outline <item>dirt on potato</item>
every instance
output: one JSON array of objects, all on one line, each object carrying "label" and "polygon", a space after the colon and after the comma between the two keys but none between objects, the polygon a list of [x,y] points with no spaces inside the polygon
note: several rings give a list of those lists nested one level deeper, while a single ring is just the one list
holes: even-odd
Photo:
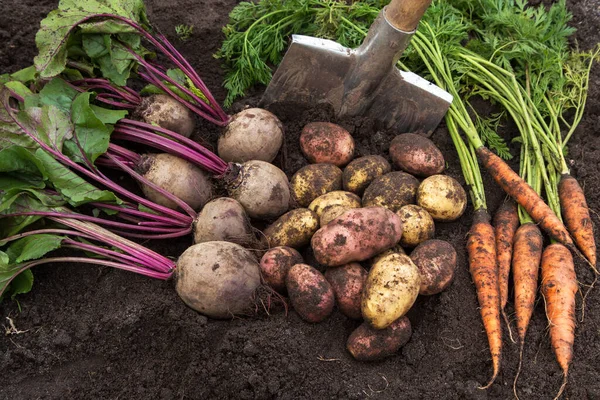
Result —
[{"label": "dirt on potato", "polygon": [[[465,244],[473,210],[471,204],[460,219],[451,223],[436,223],[436,238],[449,241],[457,251],[458,263],[454,282],[441,294],[419,298],[408,314],[414,333],[396,355],[375,363],[358,362],[346,351],[346,340],[361,322],[349,320],[337,311],[320,324],[305,324],[293,310],[287,316],[282,307],[272,309],[269,316],[221,321],[208,319],[187,307],[176,294],[173,282],[164,282],[98,266],[70,265],[36,266],[33,292],[0,304],[0,369],[2,376],[0,399],[299,399],[454,399],[503,400],[512,398],[512,384],[518,363],[518,346],[511,343],[504,328],[504,350],[501,375],[487,392],[476,388],[491,376],[491,361],[475,293],[466,262]],[[236,0],[147,0],[151,18],[199,72],[219,102],[224,99],[222,62],[211,57],[223,41],[221,31]],[[339,123],[355,137],[355,157],[379,153],[389,160],[389,143],[399,132],[377,132],[369,121],[360,119],[337,121],[326,108],[272,107],[285,126],[285,146],[275,160],[289,176],[307,163],[299,149],[300,129],[313,120]],[[39,22],[59,0],[0,0],[0,72],[11,72],[29,65],[35,55],[34,38]],[[593,67],[586,113],[569,146],[570,170],[584,188],[590,208],[600,213],[600,64]],[[584,321],[577,324],[573,359],[565,399],[600,399],[600,287],[587,296]],[[543,301],[538,301],[530,324],[518,390],[522,399],[550,399],[555,395],[563,378],[550,346]],[[575,39],[581,48],[590,49],[600,41],[600,0],[566,0],[575,17],[571,24],[578,29]],[[449,165],[445,173],[464,183],[450,137],[442,123],[431,138],[440,149]],[[214,151],[220,129],[200,120],[193,137]],[[191,242],[191,238],[146,244],[168,256],[177,257]],[[488,174],[483,175],[489,209],[493,213],[506,198]],[[247,105],[256,107],[263,89],[258,88],[228,110],[232,114]],[[579,283],[589,285],[593,277],[588,266],[578,257],[574,258]],[[181,23],[194,25],[193,35],[187,42],[178,41],[173,28]],[[505,122],[501,134],[508,139],[516,133],[513,125]],[[577,318],[581,320],[581,296],[577,296]],[[600,224],[597,213],[591,213],[594,224]],[[511,145],[512,154],[518,155],[517,143]],[[512,315],[512,290],[507,312]],[[518,168],[517,156],[511,165]]]}]

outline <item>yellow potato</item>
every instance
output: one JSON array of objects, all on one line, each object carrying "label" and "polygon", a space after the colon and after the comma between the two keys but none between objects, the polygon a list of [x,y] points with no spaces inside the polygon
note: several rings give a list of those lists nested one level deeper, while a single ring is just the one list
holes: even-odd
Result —
[{"label": "yellow potato", "polygon": [[319,228],[319,217],[312,211],[305,208],[300,208],[289,211],[264,230],[264,233],[269,243],[269,247],[286,246],[294,248],[299,248],[308,245],[313,235]]},{"label": "yellow potato", "polygon": [[426,210],[419,206],[410,204],[402,207],[397,213],[403,221],[403,234],[400,243],[401,245],[412,248],[425,241],[433,238],[435,233],[435,224],[433,219],[429,213]]},{"label": "yellow potato", "polygon": [[345,212],[351,209],[344,206],[335,205],[325,208],[321,214],[320,219],[320,226],[324,226],[341,215]]},{"label": "yellow potato", "polygon": [[419,182],[414,176],[401,171],[394,171],[377,178],[368,186],[363,195],[362,200],[363,206],[367,207],[372,206],[378,206],[387,208],[395,212],[407,204],[414,204]]},{"label": "yellow potato", "polygon": [[304,167],[297,171],[291,179],[290,182],[292,192],[298,204],[302,207],[307,207],[313,200],[322,195],[332,191],[341,190],[342,186],[342,171],[337,166],[330,164],[322,164],[311,164]]},{"label": "yellow potato", "polygon": [[343,184],[344,190],[359,194],[362,194],[364,191],[375,178],[386,174],[391,171],[391,166],[386,159],[378,155],[370,155],[368,156],[360,157],[350,162],[343,171]]},{"label": "yellow potato", "polygon": [[381,259],[391,254],[397,253],[398,254],[405,255],[407,254],[399,242],[398,244],[397,244],[393,247],[378,254],[365,262],[370,267],[371,267],[375,264]]},{"label": "yellow potato", "polygon": [[308,208],[316,213],[320,217],[324,210],[332,206],[342,206],[348,209],[351,208],[361,208],[361,201],[360,197],[350,192],[342,191],[332,191],[316,198],[309,204]]},{"label": "yellow potato", "polygon": [[418,269],[408,256],[395,253],[379,259],[373,266],[369,273],[363,293],[361,310],[364,320],[376,329],[384,329],[401,317],[405,315],[414,303],[419,293],[421,280]]},{"label": "yellow potato", "polygon": [[432,175],[421,182],[417,192],[417,204],[428,212],[432,216],[435,221],[451,222],[457,219],[464,213],[467,203],[467,196],[465,191],[458,181],[446,175]]}]

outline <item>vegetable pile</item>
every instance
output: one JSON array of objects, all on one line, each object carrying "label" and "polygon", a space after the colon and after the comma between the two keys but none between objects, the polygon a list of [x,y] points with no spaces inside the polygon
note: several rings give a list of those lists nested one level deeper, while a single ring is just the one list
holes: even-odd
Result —
[{"label": "vegetable pile", "polygon": [[[485,387],[490,387],[499,373],[502,350],[502,329],[500,319],[508,298],[508,284],[512,261],[519,337],[522,347],[528,320],[534,305],[538,269],[542,269],[542,293],[546,302],[552,345],[564,375],[564,381],[557,396],[561,395],[566,385],[574,338],[574,296],[577,284],[571,254],[585,259],[592,269],[593,275],[581,272],[588,282],[596,280],[596,250],[591,219],[581,187],[571,175],[566,160],[567,144],[581,120],[586,101],[591,63],[598,56],[600,48],[588,53],[569,48],[568,40],[575,30],[567,25],[571,17],[563,0],[548,6],[529,7],[527,2],[488,0],[447,2],[433,1],[398,66],[426,77],[453,95],[454,100],[446,117],[446,126],[456,148],[474,208],[473,223],[467,247],[471,272],[476,287],[493,361],[493,377]],[[285,39],[290,33],[318,36],[335,40],[345,46],[354,48],[363,40],[369,26],[386,2],[371,0],[350,3],[298,0],[294,1],[243,3],[232,13],[230,23],[225,29],[226,39],[218,56],[225,60],[230,69],[226,82],[231,100],[256,83],[268,83],[271,73],[269,63],[276,64],[281,60]],[[490,222],[479,164],[483,166],[503,190],[519,204],[518,215],[515,206],[497,216],[494,229]],[[512,158],[507,145],[495,131],[503,119],[511,119],[520,133],[512,140],[521,144],[519,174],[512,170],[502,159]],[[542,255],[541,237],[536,232],[515,234],[519,223],[526,229],[538,226],[553,242]],[[492,101],[500,114],[481,114],[474,105],[478,98]],[[392,156],[398,167],[414,160]],[[548,289],[556,284],[570,288],[565,291]],[[398,143],[398,148],[406,148],[406,144]]]},{"label": "vegetable pile", "polygon": [[[293,308],[305,322],[316,323],[325,320],[333,311],[335,305],[348,318],[365,321],[348,337],[347,348],[357,360],[370,361],[393,355],[411,336],[410,323],[406,315],[419,295],[437,295],[451,284],[457,261],[455,249],[447,242],[433,239],[435,230],[434,221],[447,221],[459,218],[465,210],[466,194],[458,182],[446,175],[441,175],[445,164],[442,154],[429,139],[419,135],[415,146],[398,151],[396,144],[414,140],[414,134],[399,134],[392,142],[389,156],[411,158],[410,169],[425,178],[421,183],[415,176],[403,171],[393,171],[389,162],[383,157],[364,156],[353,160],[354,140],[343,127],[329,122],[312,122],[304,127],[299,139],[302,152],[310,163],[296,172],[291,179],[293,201],[300,206],[284,214],[263,231],[269,247],[260,262],[262,275],[267,283],[282,295],[287,295]],[[409,258],[404,249],[414,249]],[[432,162],[442,167],[429,168]]]},{"label": "vegetable pile", "polygon": [[[514,342],[507,308],[511,270],[521,363],[513,384],[516,397],[528,325],[535,305],[539,274],[550,328],[550,340],[565,379],[556,397],[560,397],[567,383],[575,334],[575,295],[582,280],[595,282],[597,271],[593,227],[583,192],[566,163],[567,145],[583,115],[591,65],[600,51],[586,53],[568,48],[570,17],[562,0],[549,7],[530,7],[518,0],[433,1],[398,67],[419,73],[455,97],[445,120],[468,190],[445,172],[446,159],[432,141],[414,132],[397,132],[385,154],[359,154],[353,136],[340,125],[316,120],[303,127],[297,143],[308,164],[289,177],[272,162],[285,153],[288,137],[275,113],[250,107],[231,117],[223,110],[192,66],[148,20],[142,0],[64,0],[43,21],[35,40],[39,51],[32,67],[0,76],[0,298],[28,292],[34,283],[30,268],[44,263],[71,262],[109,266],[160,279],[174,279],[176,292],[188,306],[214,319],[253,314],[286,297],[297,314],[309,324],[324,321],[336,308],[348,318],[364,322],[348,336],[346,347],[356,360],[371,361],[394,355],[411,337],[411,325],[406,315],[418,297],[435,295],[450,287],[457,265],[457,253],[450,243],[435,239],[435,224],[455,221],[465,214],[469,198],[474,209],[466,250],[492,358],[493,374],[485,389],[499,376],[504,342],[502,318]],[[255,3],[241,2],[232,13],[219,54],[230,69],[224,84],[229,91],[225,107],[255,83],[267,84],[292,32],[329,38],[355,48],[386,1],[261,0]],[[165,240],[193,236],[193,244],[175,261],[144,247],[138,240]],[[490,218],[482,176],[486,170],[513,201],[508,201]],[[509,119],[520,133],[512,141],[520,150],[518,174],[505,161],[513,156],[495,128]],[[196,126],[198,117],[223,129],[214,152],[199,143]],[[476,105],[483,99],[492,103],[498,114],[483,114]],[[575,271],[573,256],[585,259],[592,271]],[[128,175],[129,182],[116,182],[110,169]],[[544,232],[551,242],[544,249]]]}]

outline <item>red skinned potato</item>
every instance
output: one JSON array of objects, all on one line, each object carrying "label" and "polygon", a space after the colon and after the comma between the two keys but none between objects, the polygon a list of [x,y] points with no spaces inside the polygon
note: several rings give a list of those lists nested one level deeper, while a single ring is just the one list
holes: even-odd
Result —
[{"label": "red skinned potato", "polygon": [[382,207],[366,207],[368,208],[350,209],[317,231],[310,241],[317,263],[328,266],[338,266],[351,262],[365,260],[396,245],[402,236],[402,223],[400,217],[392,211]]},{"label": "red skinned potato", "polygon": [[303,153],[310,163],[326,163],[335,165],[339,167],[344,166],[352,160],[355,146],[354,140],[347,130],[338,125],[327,122],[314,122],[308,124],[304,127],[300,136],[300,145]]},{"label": "red skinned potato", "polygon": [[419,244],[411,254],[410,257],[419,270],[421,278],[420,295],[431,295],[439,293],[449,286],[454,277],[457,263],[457,255],[455,249],[450,243],[441,240],[431,239]]},{"label": "red skinned potato", "polygon": [[314,268],[305,264],[295,264],[289,271],[286,278],[286,286],[291,303],[293,307],[302,319],[308,322],[315,323],[323,321],[332,313],[335,302],[332,287],[322,274]]},{"label": "red skinned potato", "polygon": [[343,266],[328,269],[325,273],[325,277],[331,285],[334,293],[336,302],[341,313],[352,319],[362,319],[361,308],[361,300],[362,292],[368,273],[359,263],[350,263]]},{"label": "red skinned potato", "polygon": [[442,173],[445,167],[445,161],[441,152],[433,142],[427,138],[421,135],[412,133],[407,133],[396,136],[391,142],[389,152],[394,166],[416,176],[425,177]]},{"label": "red skinned potato", "polygon": [[346,345],[348,350],[356,360],[363,361],[376,361],[395,354],[400,348],[408,342],[412,334],[412,330],[410,322],[408,318],[404,316],[395,321],[385,329],[375,329],[365,322],[358,327],[349,337]]},{"label": "red skinned potato", "polygon": [[261,273],[265,283],[278,292],[283,292],[286,286],[285,283],[285,279],[289,271],[293,265],[300,264],[304,262],[303,258],[298,251],[292,248],[284,246],[280,246],[267,250],[261,259],[260,264]]}]

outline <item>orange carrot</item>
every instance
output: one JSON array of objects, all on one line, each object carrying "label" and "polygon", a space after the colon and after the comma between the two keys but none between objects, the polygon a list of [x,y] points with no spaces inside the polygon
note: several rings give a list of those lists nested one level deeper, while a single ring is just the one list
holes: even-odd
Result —
[{"label": "orange carrot", "polygon": [[508,327],[512,341],[512,334],[509,323],[504,310],[506,306],[508,297],[508,283],[513,252],[513,239],[519,225],[519,218],[516,205],[512,200],[502,204],[494,216],[494,221],[496,244],[498,271],[498,277],[500,297],[500,309]]},{"label": "orange carrot", "polygon": [[596,272],[596,264],[597,260],[593,226],[583,190],[575,178],[568,174],[562,174],[559,184],[558,190],[562,212],[564,217],[565,223],[575,242]]},{"label": "orange carrot", "polygon": [[566,247],[560,244],[551,244],[543,252],[541,268],[542,274],[541,290],[546,306],[546,313],[550,326],[550,336],[551,344],[557,360],[563,372],[564,379],[556,398],[560,397],[567,383],[569,366],[572,361],[575,325],[575,296],[578,288],[572,255]]},{"label": "orange carrot", "polygon": [[573,247],[573,242],[567,230],[562,222],[552,210],[535,191],[535,190],[513,171],[508,164],[485,147],[478,147],[477,154],[479,159],[499,186],[508,194],[515,199],[516,202],[521,205],[536,223],[551,237],[569,247]]},{"label": "orange carrot", "polygon": [[525,336],[527,331],[530,320],[533,313],[538,281],[538,273],[542,256],[543,244],[543,237],[537,225],[530,223],[525,223],[519,227],[515,235],[514,242],[512,265],[515,297],[514,301],[520,345],[519,366],[514,380],[513,389],[516,397],[518,398],[516,390],[517,381],[521,370]]},{"label": "orange carrot", "polygon": [[483,322],[487,335],[493,363],[493,376],[487,385],[481,388],[485,389],[491,386],[498,375],[500,367],[502,347],[502,332],[500,322],[500,299],[498,283],[498,277],[494,230],[490,223],[489,215],[485,209],[479,209],[474,212],[474,219],[469,234],[467,245],[469,259],[470,273],[475,284]]}]

